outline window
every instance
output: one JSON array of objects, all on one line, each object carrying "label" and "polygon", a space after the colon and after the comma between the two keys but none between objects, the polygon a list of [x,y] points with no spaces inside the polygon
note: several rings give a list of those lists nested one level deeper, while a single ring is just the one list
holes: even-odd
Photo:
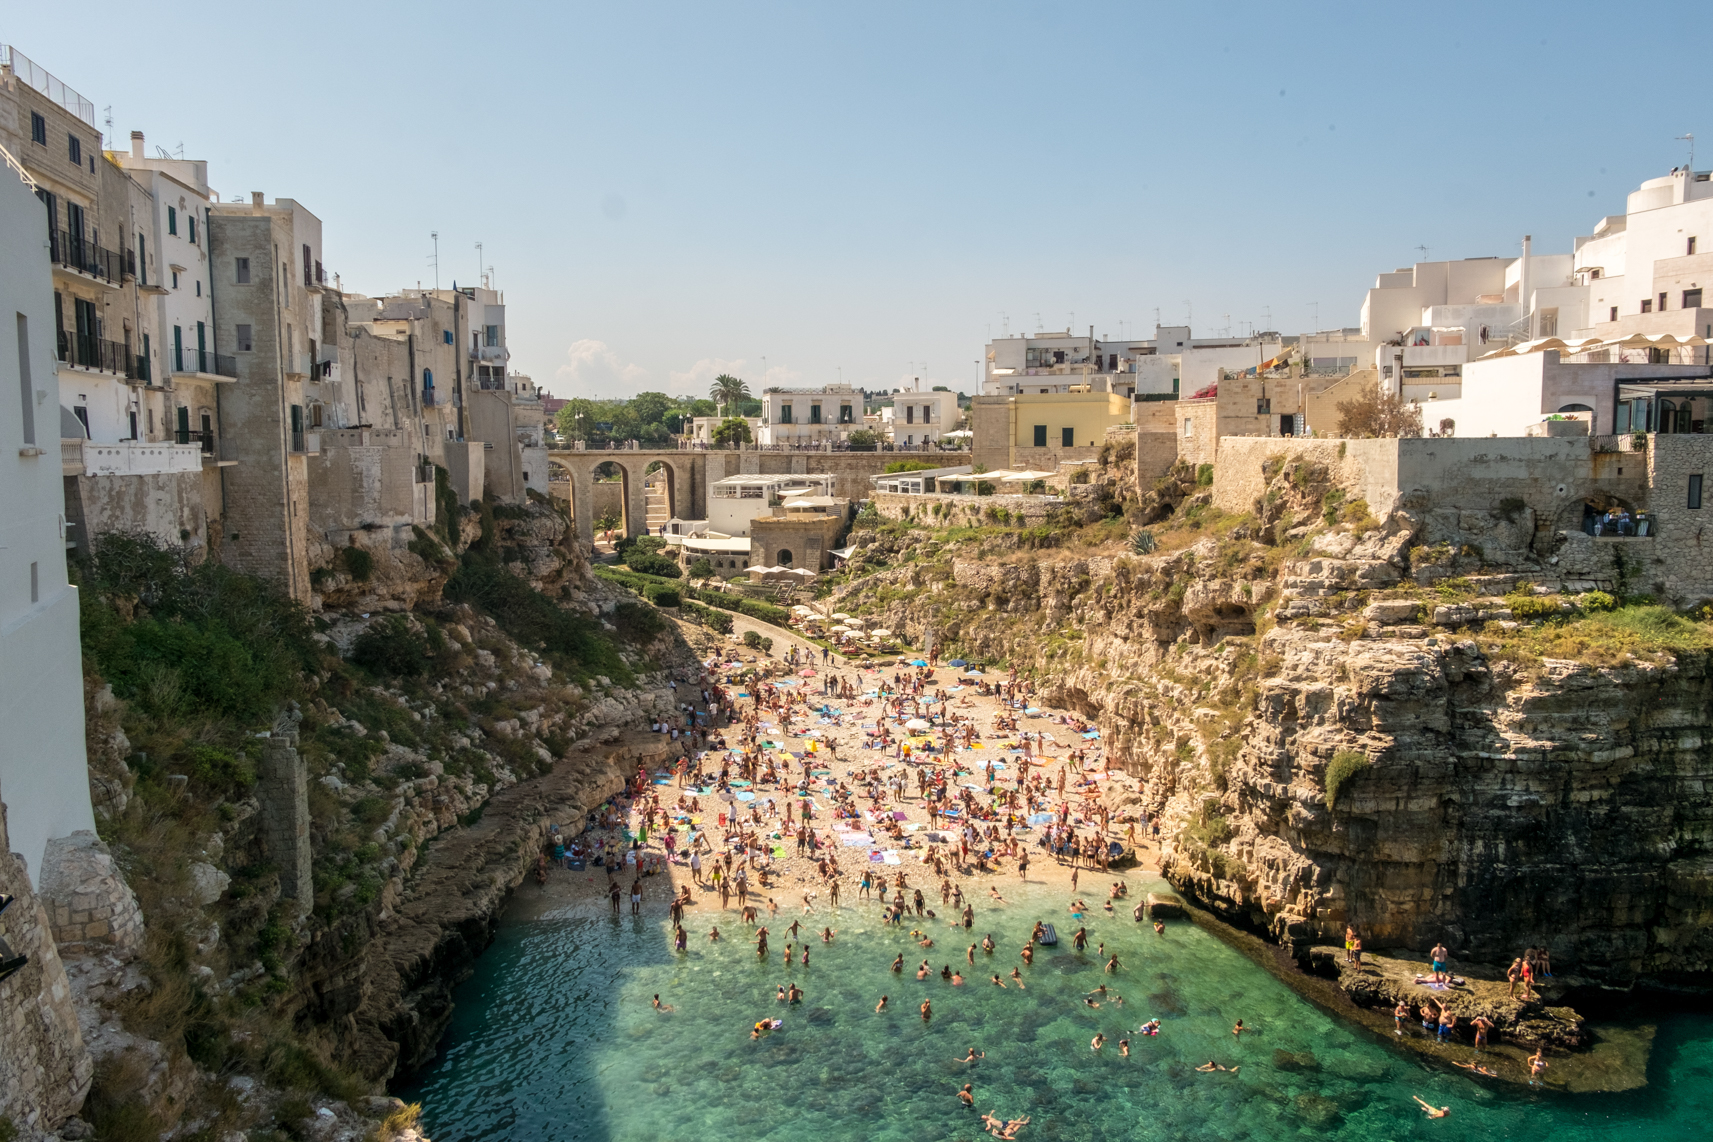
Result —
[{"label": "window", "polygon": [[1609,310],[1609,321],[1614,322],[1618,320],[1618,306],[1611,306]]},{"label": "window", "polygon": [[197,238],[196,219],[194,214],[187,215],[188,235],[188,242],[193,245],[197,244]]},{"label": "window", "polygon": [[39,563],[32,561],[30,565],[30,588],[31,602],[37,604],[40,600],[40,588]]},{"label": "window", "polygon": [[1074,440],[1075,432],[1073,427],[1064,427],[1061,431],[1061,446],[1068,448],[1074,446]]},{"label": "window", "polygon": [[1661,292],[1658,296],[1658,308],[1661,313],[1667,311],[1667,293]]},{"label": "window", "polygon": [[839,424],[848,424],[853,423],[853,417],[852,406],[848,404],[840,404]]},{"label": "window", "polygon": [[1653,303],[1651,299],[1641,300],[1640,307],[1640,313],[1651,313],[1653,310]]},{"label": "window", "polygon": [[905,405],[907,423],[912,424],[915,422],[915,405]]},{"label": "window", "polygon": [[1698,511],[1702,505],[1702,494],[1703,474],[1692,474],[1688,477],[1687,500],[1687,508]]},{"label": "window", "polygon": [[235,260],[235,278],[236,284],[250,284],[251,280],[250,262],[248,258],[238,256]]},{"label": "window", "polygon": [[183,361],[183,331],[181,326],[173,325],[173,370],[176,374],[185,371]]},{"label": "window", "polygon": [[1687,238],[1686,247],[1686,255],[1693,256],[1697,251],[1697,239],[1694,235]]},{"label": "window", "polygon": [[1043,448],[1047,446],[1047,425],[1035,425],[1033,428],[1033,447]]},{"label": "window", "polygon": [[1687,309],[1701,308],[1703,292],[1701,288],[1697,288],[1683,291],[1682,300],[1682,308]]},{"label": "window", "polygon": [[811,403],[810,412],[810,424],[818,424],[822,423],[822,408],[821,403]]},{"label": "window", "polygon": [[1257,399],[1257,415],[1270,415],[1270,398],[1262,397]]},{"label": "window", "polygon": [[484,344],[489,347],[495,347],[499,345],[499,325],[484,325]]},{"label": "window", "polygon": [[32,142],[45,146],[47,142],[47,127],[45,117],[39,113],[31,112],[31,132]]},{"label": "window", "polygon": [[34,396],[29,353],[27,316],[19,312],[16,316],[16,331],[22,413],[23,444],[33,446],[36,442],[34,410]]},{"label": "window", "polygon": [[68,134],[68,150],[69,160],[75,165],[82,165],[81,141],[76,135]]},{"label": "window", "polygon": [[1186,418],[1183,423],[1183,435],[1187,438],[1193,436],[1193,420]]},{"label": "window", "polygon": [[792,406],[788,401],[780,406],[780,418],[779,423],[784,424],[792,424]]},{"label": "window", "polygon": [[179,285],[178,274],[176,270],[171,271],[171,285],[173,289],[177,289]]},{"label": "window", "polygon": [[174,236],[178,235],[177,220],[177,212],[176,207],[170,206],[167,209],[167,233]]},{"label": "window", "polygon": [[138,233],[138,284],[147,286],[146,261],[146,246],[145,235]]},{"label": "window", "polygon": [[238,352],[253,352],[253,327],[248,324],[238,324],[235,328],[235,334]]},{"label": "window", "polygon": [[449,330],[443,330],[443,343],[448,345],[453,344],[453,333]]}]

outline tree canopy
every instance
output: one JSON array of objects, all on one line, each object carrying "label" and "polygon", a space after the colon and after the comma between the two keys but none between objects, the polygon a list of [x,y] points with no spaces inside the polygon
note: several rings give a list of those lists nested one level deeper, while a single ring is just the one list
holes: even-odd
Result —
[{"label": "tree canopy", "polygon": [[1420,407],[1404,402],[1398,394],[1382,393],[1377,383],[1348,401],[1337,404],[1338,417],[1337,434],[1342,437],[1368,438],[1385,437],[1420,437],[1423,431],[1422,416]]},{"label": "tree canopy", "polygon": [[598,447],[610,441],[622,442],[634,439],[646,445],[667,446],[674,434],[686,432],[690,418],[716,415],[714,402],[702,398],[676,397],[657,392],[643,392],[627,400],[594,400],[580,397],[569,400],[556,416],[555,429],[566,440],[582,440]]}]

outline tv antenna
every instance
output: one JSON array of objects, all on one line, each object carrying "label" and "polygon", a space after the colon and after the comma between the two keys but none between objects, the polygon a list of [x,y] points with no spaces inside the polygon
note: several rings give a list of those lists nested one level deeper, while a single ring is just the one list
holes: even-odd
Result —
[{"label": "tv antenna", "polygon": [[[1689,144],[1689,157],[1688,168],[1693,174],[1694,164],[1694,135],[1691,131],[1683,136],[1674,137],[1676,141],[1687,141]],[[109,126],[112,124],[109,119]]]},{"label": "tv antenna", "polygon": [[1422,261],[1424,262],[1428,261],[1429,247],[1425,245],[1419,245],[1413,249],[1415,249],[1420,252]]},{"label": "tv antenna", "polygon": [[438,293],[439,288],[438,269],[438,232],[435,231],[431,233],[431,238],[433,242],[433,253],[431,261],[435,274],[435,289]]},{"label": "tv antenna", "polygon": [[478,280],[486,289],[486,275],[483,270],[483,264],[485,260],[483,256],[483,243],[477,241],[474,245],[478,255]]},{"label": "tv antenna", "polygon": [[109,105],[104,108],[106,132],[106,138],[110,146],[114,140],[113,125],[112,106]]}]

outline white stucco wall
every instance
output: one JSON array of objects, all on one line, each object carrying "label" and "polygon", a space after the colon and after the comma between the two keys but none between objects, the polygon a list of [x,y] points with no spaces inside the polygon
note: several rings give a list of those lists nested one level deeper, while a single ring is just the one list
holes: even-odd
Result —
[{"label": "white stucco wall", "polygon": [[[38,881],[47,840],[94,828],[86,764],[77,596],[66,575],[51,280],[43,205],[10,171],[0,173],[0,309],[0,462],[0,479],[8,493],[0,499],[0,799],[8,805],[11,848],[24,856],[33,885]],[[27,399],[34,423],[34,443],[27,439],[24,407]],[[20,325],[27,339],[27,353],[19,353]]]}]

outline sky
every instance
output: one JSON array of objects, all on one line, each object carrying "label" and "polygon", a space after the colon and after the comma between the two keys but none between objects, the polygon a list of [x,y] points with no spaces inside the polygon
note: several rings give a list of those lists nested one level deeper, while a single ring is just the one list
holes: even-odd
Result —
[{"label": "sky", "polygon": [[210,161],[210,180],[227,201],[255,190],[300,201],[324,221],[323,259],[348,291],[374,294],[435,282],[435,232],[441,285],[470,285],[487,266],[506,297],[511,365],[559,396],[616,397],[647,390],[702,396],[721,371],[764,385],[946,386],[976,392],[985,342],[995,336],[1069,327],[1111,338],[1150,336],[1156,322],[1192,325],[1197,336],[1352,326],[1375,275],[1423,259],[1516,254],[1526,232],[1538,253],[1564,252],[1639,183],[1688,160],[1684,133],[1704,134],[1698,168],[1713,167],[1713,88],[1674,39],[1705,40],[1713,18],[1705,4],[1663,2],[1622,18],[1595,4],[890,4],[547,3],[233,6],[184,10],[97,1],[80,5],[75,36],[57,5],[10,6],[0,36],[92,101],[124,147],[136,128],[155,146]]}]

